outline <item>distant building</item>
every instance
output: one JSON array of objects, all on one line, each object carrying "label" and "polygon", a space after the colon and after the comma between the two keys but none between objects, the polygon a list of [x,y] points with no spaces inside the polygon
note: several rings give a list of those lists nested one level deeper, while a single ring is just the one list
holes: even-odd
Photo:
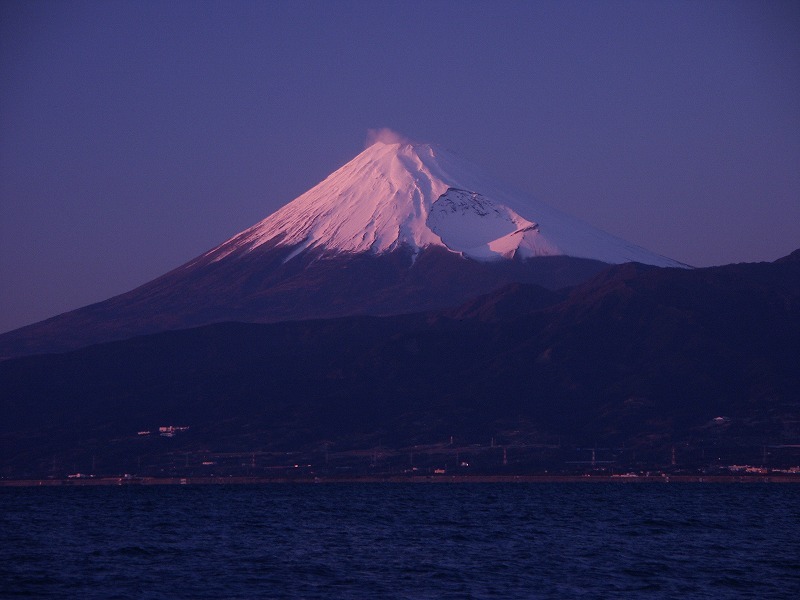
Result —
[{"label": "distant building", "polygon": [[159,426],[159,435],[163,437],[174,437],[176,433],[188,431],[189,426],[171,426]]}]

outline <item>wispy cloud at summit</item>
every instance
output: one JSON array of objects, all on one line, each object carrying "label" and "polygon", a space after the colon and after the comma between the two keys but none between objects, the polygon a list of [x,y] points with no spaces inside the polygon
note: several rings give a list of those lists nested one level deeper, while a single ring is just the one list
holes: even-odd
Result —
[{"label": "wispy cloud at summit", "polygon": [[378,142],[386,144],[405,144],[412,143],[412,140],[405,136],[389,128],[383,127],[385,128],[372,129],[368,129],[366,138],[364,148],[368,148]]}]

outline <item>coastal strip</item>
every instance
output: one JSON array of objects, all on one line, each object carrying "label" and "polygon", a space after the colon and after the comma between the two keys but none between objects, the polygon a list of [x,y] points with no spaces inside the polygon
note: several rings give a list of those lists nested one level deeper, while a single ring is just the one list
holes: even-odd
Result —
[{"label": "coastal strip", "polygon": [[460,475],[404,476],[326,477],[269,478],[257,477],[106,477],[71,479],[12,479],[0,480],[0,487],[63,487],[153,485],[256,485],[283,484],[372,484],[377,483],[396,484],[403,483],[426,484],[535,483],[727,483],[800,483],[800,476],[777,474],[773,475],[672,475],[646,476],[606,475],[476,475],[470,476]]}]

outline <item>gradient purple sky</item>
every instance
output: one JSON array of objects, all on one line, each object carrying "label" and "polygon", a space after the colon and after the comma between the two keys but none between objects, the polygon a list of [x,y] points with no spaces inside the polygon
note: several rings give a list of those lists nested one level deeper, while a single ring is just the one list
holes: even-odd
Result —
[{"label": "gradient purple sky", "polygon": [[800,247],[800,3],[795,1],[545,2],[400,1],[396,2],[240,2],[230,1],[2,2],[0,15],[0,332],[125,292],[189,260],[275,211],[361,151],[369,128],[390,127],[415,139],[439,143],[524,191],[594,225],[667,256],[698,266],[776,259]]}]

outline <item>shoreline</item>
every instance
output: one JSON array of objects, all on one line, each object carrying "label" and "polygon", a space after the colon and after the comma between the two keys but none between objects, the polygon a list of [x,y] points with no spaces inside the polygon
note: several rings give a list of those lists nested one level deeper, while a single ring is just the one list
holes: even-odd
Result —
[{"label": "shoreline", "polygon": [[93,477],[69,479],[16,479],[0,480],[0,487],[55,487],[184,485],[248,485],[293,484],[297,485],[318,484],[401,484],[406,483],[423,484],[538,483],[742,483],[800,483],[800,476],[777,474],[773,475],[681,475],[635,476],[595,475],[462,475],[398,476],[265,478],[261,477],[119,477]]}]

